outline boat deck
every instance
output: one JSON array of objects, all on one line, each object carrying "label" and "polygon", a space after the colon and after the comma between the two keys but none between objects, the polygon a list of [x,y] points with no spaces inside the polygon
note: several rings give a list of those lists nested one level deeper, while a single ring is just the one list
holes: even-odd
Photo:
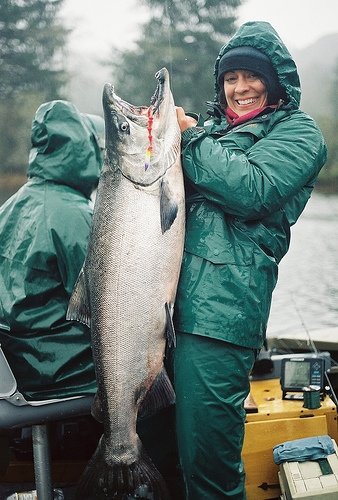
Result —
[{"label": "boat deck", "polygon": [[[302,400],[283,400],[279,378],[251,381],[251,393],[257,407],[257,412],[247,414],[245,429],[245,437],[243,455],[246,473],[247,500],[266,500],[279,499],[280,491],[278,479],[278,466],[274,464],[272,451],[274,446],[283,442],[300,438],[328,434],[338,443],[337,407],[329,397],[325,396],[319,409],[304,409]],[[23,485],[27,491],[33,488],[34,474],[32,460],[18,460],[11,456],[9,466],[5,469],[4,464],[0,463],[0,499],[4,499],[11,493],[15,491],[23,491]],[[62,488],[65,496],[65,500],[71,499],[75,484],[87,462],[85,459],[54,460],[52,466],[53,486]],[[4,450],[6,436],[0,436],[0,447]],[[20,485],[15,484],[20,479]]]},{"label": "boat deck", "polygon": [[327,434],[337,442],[338,433],[337,418],[337,409],[330,397],[325,396],[319,409],[304,409],[302,400],[283,400],[279,378],[251,381],[251,393],[257,407],[258,412],[247,414],[243,455],[246,473],[246,480],[248,500],[279,499],[280,491],[278,479],[278,467],[273,460],[273,447],[283,442],[302,438]]}]

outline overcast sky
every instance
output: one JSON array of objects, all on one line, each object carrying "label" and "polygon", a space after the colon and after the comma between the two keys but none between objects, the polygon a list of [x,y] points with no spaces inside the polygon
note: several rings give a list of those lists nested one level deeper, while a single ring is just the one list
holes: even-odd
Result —
[{"label": "overcast sky", "polygon": [[271,23],[284,41],[288,47],[300,49],[305,47],[316,41],[321,37],[327,34],[338,33],[338,0],[247,0],[238,11],[239,15],[239,23],[255,20],[263,20]]},{"label": "overcast sky", "polygon": [[[136,0],[65,0],[62,13],[70,27],[74,30],[71,39],[72,47],[80,47],[89,53],[100,53],[104,56],[108,55],[112,46],[122,48],[128,46],[136,39],[138,32],[138,27],[146,18],[147,10]],[[238,16],[238,24],[248,21],[257,20],[269,21],[278,32],[290,50],[303,48],[318,40],[322,35],[338,32],[338,0],[246,0],[237,12]]]}]

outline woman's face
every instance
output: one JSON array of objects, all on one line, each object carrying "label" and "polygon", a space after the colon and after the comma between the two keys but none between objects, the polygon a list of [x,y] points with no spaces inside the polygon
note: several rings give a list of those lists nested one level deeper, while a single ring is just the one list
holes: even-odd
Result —
[{"label": "woman's face", "polygon": [[245,115],[250,112],[267,105],[267,92],[265,83],[260,78],[257,74],[246,70],[235,70],[224,73],[224,90],[227,103],[230,108],[239,116]]}]

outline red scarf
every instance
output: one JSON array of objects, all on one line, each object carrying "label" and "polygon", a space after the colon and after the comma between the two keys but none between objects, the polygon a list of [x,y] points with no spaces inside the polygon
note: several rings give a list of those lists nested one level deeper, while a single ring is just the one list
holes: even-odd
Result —
[{"label": "red scarf", "polygon": [[270,109],[275,107],[276,109],[277,105],[267,105],[269,106],[262,107],[254,110],[244,115],[240,116],[239,116],[229,107],[227,107],[226,112],[226,118],[229,124],[234,125],[238,125],[243,123],[253,118],[261,113],[268,108]]}]

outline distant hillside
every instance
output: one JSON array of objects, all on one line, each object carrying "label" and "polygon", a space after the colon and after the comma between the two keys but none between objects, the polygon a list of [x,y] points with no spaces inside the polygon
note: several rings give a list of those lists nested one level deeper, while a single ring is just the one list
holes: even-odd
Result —
[{"label": "distant hillside", "polygon": [[[338,32],[323,37],[313,44],[304,49],[291,51],[297,65],[301,79],[302,93],[301,107],[312,116],[316,117],[327,114],[330,107],[330,92],[332,92],[334,68],[338,63]],[[68,91],[68,98],[74,102],[82,112],[94,113],[102,115],[102,106],[101,102],[103,86],[105,82],[114,82],[109,68],[103,66],[94,56],[89,56],[78,52],[70,54],[69,61],[69,70],[72,76]],[[117,89],[118,93],[123,94],[123,89]]]},{"label": "distant hillside", "polygon": [[333,84],[335,67],[338,67],[338,33],[334,33],[323,37],[313,44],[299,51],[293,51],[292,54],[297,64],[301,80],[302,93],[301,108],[315,117],[327,115],[330,109],[330,102],[332,99],[330,95],[333,91]]}]

